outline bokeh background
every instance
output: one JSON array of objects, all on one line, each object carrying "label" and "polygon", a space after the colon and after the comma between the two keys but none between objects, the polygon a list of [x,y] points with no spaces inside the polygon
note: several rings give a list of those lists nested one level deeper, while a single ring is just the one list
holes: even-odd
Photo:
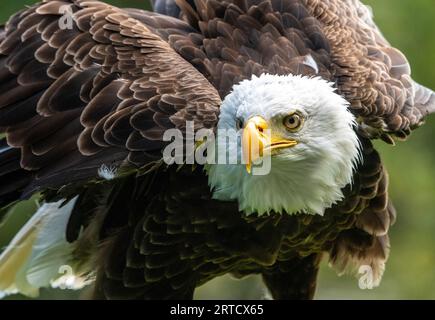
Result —
[{"label": "bokeh background", "polygon": [[[435,299],[435,115],[425,125],[414,133],[406,143],[399,143],[394,147],[375,142],[390,173],[390,193],[398,212],[398,218],[390,233],[392,248],[384,277],[380,287],[372,290],[359,290],[357,279],[350,276],[339,277],[324,262],[319,277],[319,284],[316,299]],[[413,78],[429,87],[435,88],[435,2],[431,0],[363,0],[374,9],[375,19],[388,40],[405,53],[413,66]],[[235,299],[239,298],[254,299],[263,298],[266,294],[257,276],[241,280],[233,280],[228,277],[221,277],[199,288],[196,293],[196,298],[209,299]],[[29,216],[29,209],[35,203],[29,202],[19,207],[0,230],[0,248],[5,246],[17,229]],[[0,0],[0,23],[4,23],[13,12],[37,1],[27,0]],[[41,297],[51,299],[77,298],[79,293],[56,290],[43,290]],[[105,0],[108,2],[123,7],[149,8],[148,0]],[[9,298],[22,298],[18,295]]]}]

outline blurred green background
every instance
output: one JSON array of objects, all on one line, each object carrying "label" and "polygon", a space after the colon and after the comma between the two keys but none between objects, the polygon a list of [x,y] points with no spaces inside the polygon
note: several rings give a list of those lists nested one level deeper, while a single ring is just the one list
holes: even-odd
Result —
[{"label": "blurred green background", "polygon": [[[398,212],[398,218],[390,233],[392,247],[390,256],[381,286],[372,290],[359,290],[357,279],[349,276],[337,277],[324,261],[319,277],[319,284],[316,299],[435,299],[435,115],[425,125],[413,133],[409,140],[394,147],[378,142],[376,144],[390,173],[390,193]],[[365,0],[364,2],[373,8],[375,19],[388,40],[406,54],[412,65],[414,79],[430,87],[435,89],[435,2],[431,0]],[[222,277],[211,282],[197,290],[196,298],[234,299],[239,298],[251,299],[264,297],[265,293],[258,277],[251,277],[241,281],[233,280],[228,277]],[[17,227],[29,217],[17,211],[0,232],[0,247],[5,246]],[[0,22],[5,22],[12,13],[26,5],[36,2],[31,0],[1,0],[0,5]],[[148,0],[110,0],[106,1],[118,6],[129,7],[148,8]],[[61,291],[45,290],[41,297],[57,299],[77,297],[77,293]],[[28,202],[25,206],[33,205]]]}]

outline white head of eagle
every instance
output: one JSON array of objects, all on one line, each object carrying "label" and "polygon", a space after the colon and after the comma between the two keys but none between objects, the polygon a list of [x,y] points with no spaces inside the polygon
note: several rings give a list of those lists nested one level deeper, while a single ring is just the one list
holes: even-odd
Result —
[{"label": "white head of eagle", "polygon": [[[218,128],[218,136],[221,129],[231,129],[238,130],[237,149],[233,151],[234,145],[219,146],[221,139],[216,139],[216,153],[220,152],[244,154],[250,139],[255,138],[264,150],[263,156],[267,148],[271,161],[271,169],[267,175],[253,175],[250,171],[252,159],[248,158],[247,164],[211,164],[206,166],[209,182],[214,198],[225,201],[234,200],[238,201],[240,210],[248,214],[256,212],[261,215],[272,212],[293,214],[302,213],[323,215],[324,211],[343,198],[342,188],[352,182],[353,172],[360,157],[360,143],[355,130],[355,118],[348,109],[349,103],[335,91],[332,84],[319,77],[309,77],[289,75],[282,76],[265,74],[242,82],[234,87],[232,91],[224,100],[221,107]],[[267,129],[270,134],[270,143],[261,144],[263,137],[262,132]]]}]

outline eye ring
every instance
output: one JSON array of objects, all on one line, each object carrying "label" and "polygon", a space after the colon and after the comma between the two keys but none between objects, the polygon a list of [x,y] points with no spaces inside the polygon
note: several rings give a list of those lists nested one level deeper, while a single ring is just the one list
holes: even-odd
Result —
[{"label": "eye ring", "polygon": [[295,113],[290,114],[285,117],[284,116],[283,122],[284,126],[288,129],[287,130],[294,132],[299,130],[303,124],[303,118],[299,113],[295,112]]}]

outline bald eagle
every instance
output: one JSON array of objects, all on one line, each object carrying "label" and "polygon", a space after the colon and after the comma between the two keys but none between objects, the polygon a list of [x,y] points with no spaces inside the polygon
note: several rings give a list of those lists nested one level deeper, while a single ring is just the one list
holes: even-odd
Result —
[{"label": "bald eagle", "polygon": [[97,1],[75,0],[45,0],[14,14],[0,30],[0,196],[0,216],[4,218],[12,206],[33,196],[41,205],[0,256],[0,293],[20,293],[35,297],[41,287],[65,285],[75,289],[92,284],[94,299],[192,299],[195,288],[226,272],[238,277],[259,273],[274,299],[310,299],[314,294],[319,264],[325,254],[337,272],[357,272],[362,267],[370,270],[374,287],[380,282],[389,252],[388,229],[395,219],[395,210],[388,196],[388,174],[370,140],[379,138],[390,144],[403,139],[423,123],[425,116],[435,111],[435,93],[412,80],[410,67],[404,55],[388,43],[372,20],[371,11],[357,0],[152,0],[154,12],[119,8]]}]

